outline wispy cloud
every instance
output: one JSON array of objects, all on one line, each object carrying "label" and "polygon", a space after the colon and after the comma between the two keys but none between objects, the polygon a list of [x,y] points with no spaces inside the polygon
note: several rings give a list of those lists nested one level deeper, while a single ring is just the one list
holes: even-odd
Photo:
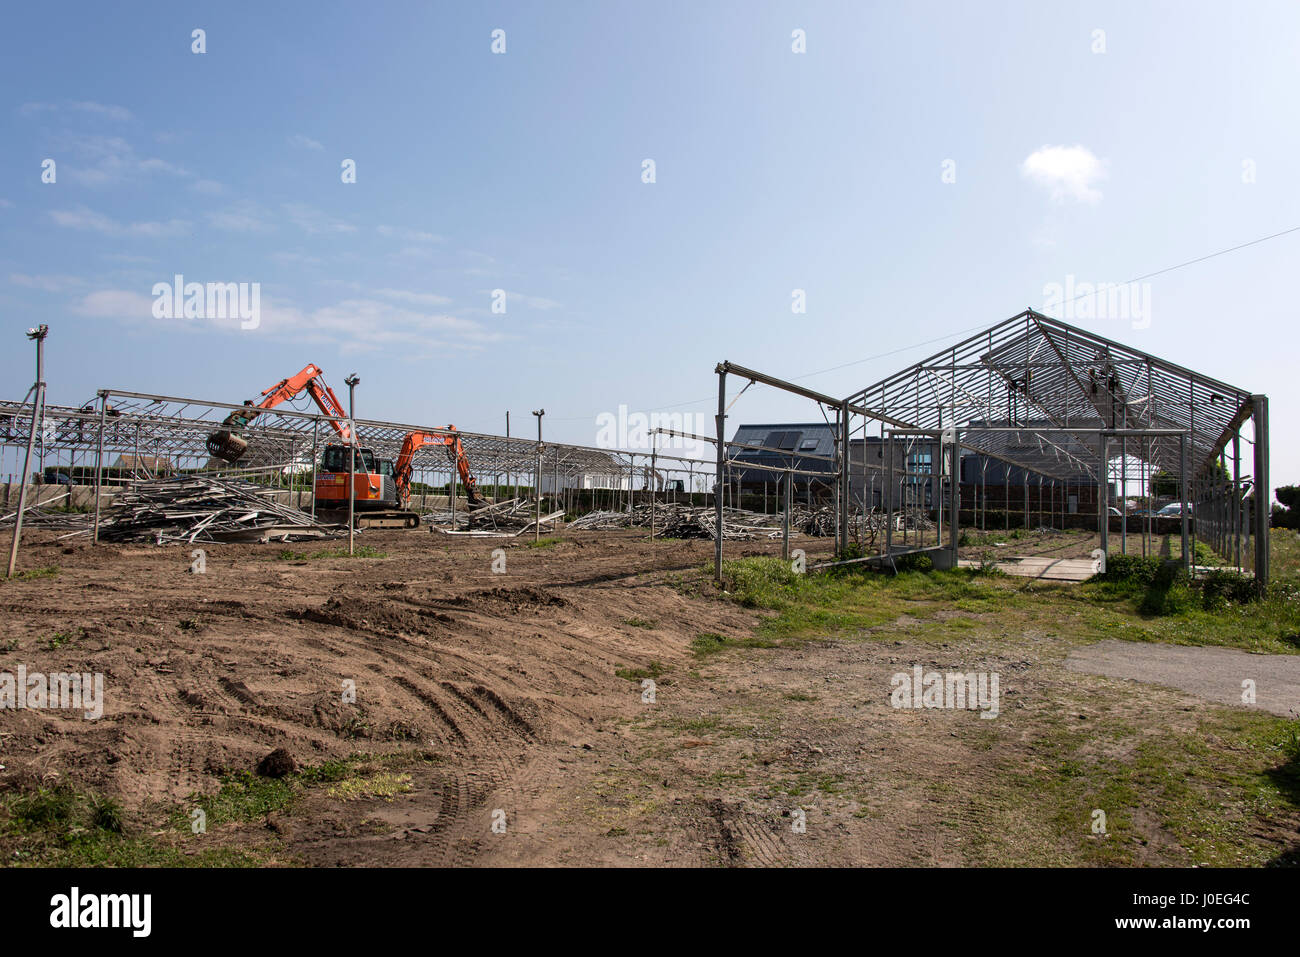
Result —
[{"label": "wispy cloud", "polygon": [[375,294],[390,299],[422,306],[436,306],[448,304],[453,300],[449,298],[438,294],[417,292],[398,289],[384,288],[375,290]]},{"label": "wispy cloud", "polygon": [[19,273],[13,273],[8,276],[10,284],[26,288],[36,289],[48,292],[60,292],[83,285],[85,281],[78,277],[65,275],[34,275]]},{"label": "wispy cloud", "polygon": [[72,310],[76,314],[91,318],[101,318],[132,321],[152,319],[153,298],[137,291],[111,289],[93,292],[85,296],[73,305]]},{"label": "wispy cloud", "polygon": [[130,121],[134,115],[126,107],[110,104],[104,104],[93,101],[70,101],[63,105],[43,102],[31,102],[22,104],[19,108],[19,114],[26,116],[31,116],[49,112],[74,111],[96,115],[113,121],[122,122]]},{"label": "wispy cloud", "polygon": [[[555,300],[543,297],[530,295],[510,290],[505,290],[507,302],[507,306],[521,303],[531,308],[546,311],[560,308],[562,304]],[[485,297],[492,294],[493,290],[480,290]]]},{"label": "wispy cloud", "polygon": [[315,151],[323,151],[325,147],[318,141],[299,133],[296,133],[288,138],[288,142],[295,147],[303,148]]},{"label": "wispy cloud", "polygon": [[160,238],[185,234],[189,229],[189,223],[175,219],[165,222],[152,221],[128,223],[121,223],[84,206],[79,206],[72,209],[51,211],[50,216],[56,224],[65,227],[85,231],[91,231],[111,236],[126,237]]},{"label": "wispy cloud", "polygon": [[1021,165],[1021,174],[1032,182],[1049,190],[1052,202],[1060,204],[1069,201],[1094,205],[1102,199],[1102,192],[1095,186],[1107,176],[1106,164],[1083,145],[1071,146],[1044,146],[1027,157]]},{"label": "wispy cloud", "polygon": [[216,211],[207,214],[208,222],[215,228],[231,232],[267,232],[276,228],[267,219],[263,211],[255,203],[244,201],[227,210]]},{"label": "wispy cloud", "polygon": [[355,232],[356,227],[341,220],[336,219],[309,205],[300,203],[286,203],[281,206],[289,221],[310,235],[334,233],[348,233]]},{"label": "wispy cloud", "polygon": [[386,238],[394,238],[404,242],[431,243],[438,243],[445,242],[445,237],[430,232],[386,225],[376,226],[376,233]]},{"label": "wispy cloud", "polygon": [[79,184],[94,187],[109,185],[139,177],[161,174],[182,178],[189,178],[195,175],[185,168],[160,158],[141,156],[129,142],[122,137],[96,134],[78,134],[64,133],[56,138],[56,148],[72,154],[73,158],[59,163],[60,178],[66,177]]}]

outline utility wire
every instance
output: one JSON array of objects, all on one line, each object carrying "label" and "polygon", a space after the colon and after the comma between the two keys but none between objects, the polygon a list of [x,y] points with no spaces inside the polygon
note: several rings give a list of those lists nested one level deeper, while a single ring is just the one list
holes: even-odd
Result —
[{"label": "utility wire", "polygon": [[[793,377],[790,381],[799,381],[890,356],[947,340],[986,328],[983,323],[935,338],[915,343],[831,367]],[[1139,282],[1294,233],[1300,232],[1300,224],[1287,229],[1154,271],[1128,280],[1125,284]],[[652,412],[688,406],[710,401],[712,397],[707,396],[646,410]],[[1044,309],[1052,308],[1087,297],[1096,295],[1096,291],[1077,295],[1068,300],[1063,300],[1044,306]],[[553,421],[573,421],[592,420],[593,416],[558,418]]]}]

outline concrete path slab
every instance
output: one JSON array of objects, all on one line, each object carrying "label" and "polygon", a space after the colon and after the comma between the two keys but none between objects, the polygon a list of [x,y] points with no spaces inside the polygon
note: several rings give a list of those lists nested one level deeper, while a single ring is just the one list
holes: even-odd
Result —
[{"label": "concrete path slab", "polygon": [[[1081,582],[1093,576],[1093,561],[1089,559],[1070,559],[1029,556],[1007,556],[998,560],[994,565],[1000,570],[1009,575],[1050,580]],[[980,562],[963,558],[958,564],[962,567],[980,567]]]},{"label": "concrete path slab", "polygon": [[[1300,655],[1260,655],[1233,649],[1199,646],[1181,646],[1109,640],[1072,651],[1064,665],[1069,670],[1173,687],[1221,704],[1256,708],[1285,716],[1300,717]],[[1243,681],[1248,679],[1255,681],[1255,701],[1254,705],[1242,703]]]}]

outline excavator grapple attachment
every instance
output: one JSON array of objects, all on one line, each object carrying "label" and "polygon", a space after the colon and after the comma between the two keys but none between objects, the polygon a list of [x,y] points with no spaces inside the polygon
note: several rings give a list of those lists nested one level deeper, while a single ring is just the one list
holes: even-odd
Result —
[{"label": "excavator grapple attachment", "polygon": [[247,440],[229,431],[221,430],[210,435],[206,441],[206,447],[210,454],[232,463],[236,461],[244,455],[248,448]]}]

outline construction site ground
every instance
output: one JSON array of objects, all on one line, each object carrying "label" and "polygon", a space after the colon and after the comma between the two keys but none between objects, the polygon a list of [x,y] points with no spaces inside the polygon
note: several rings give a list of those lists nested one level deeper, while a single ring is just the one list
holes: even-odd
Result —
[{"label": "construction site ground", "polygon": [[[1223,684],[1268,675],[1269,657],[1300,651],[1300,638],[1231,615],[1155,619],[1081,585],[1024,580],[972,570],[893,577],[866,572],[824,584],[790,585],[779,608],[761,599],[780,541],[727,542],[729,595],[711,582],[712,541],[649,541],[645,531],[563,532],[546,540],[449,538],[421,530],[364,532],[358,558],[338,554],[340,543],[207,545],[202,575],[186,546],[96,546],[39,529],[25,536],[21,578],[0,583],[0,670],[103,672],[104,716],[92,722],[71,711],[6,711],[0,724],[0,856],[9,864],[462,865],[852,865],[1277,864],[1300,860],[1300,715],[1213,701],[1192,691],[1092,671],[1077,657],[1097,641],[1217,646],[1212,668]],[[890,705],[891,675],[926,670],[999,673],[1001,710],[901,710]],[[1095,547],[1086,533],[1052,533],[1017,550],[1083,558]],[[274,749],[287,750],[299,770],[280,779],[252,773]],[[831,554],[830,540],[800,538],[810,560]],[[1006,549],[982,542],[962,558]]]}]

